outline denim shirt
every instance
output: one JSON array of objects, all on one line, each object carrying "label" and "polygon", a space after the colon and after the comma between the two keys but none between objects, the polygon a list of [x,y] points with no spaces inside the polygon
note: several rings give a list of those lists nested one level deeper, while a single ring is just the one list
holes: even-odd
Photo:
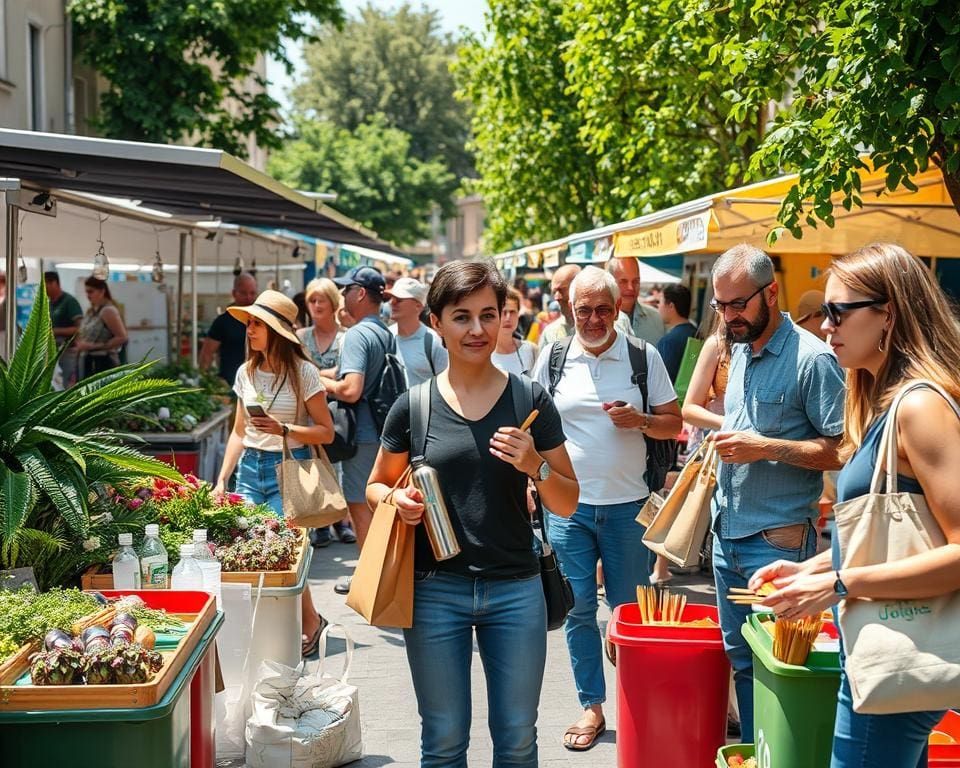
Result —
[{"label": "denim shirt", "polygon": [[[843,374],[832,351],[818,337],[794,325],[787,314],[782,314],[782,322],[758,355],[754,356],[750,344],[733,345],[729,370],[729,380],[724,402],[723,431],[746,431],[781,440],[802,441],[824,436],[835,437],[842,433],[845,386]],[[719,464],[717,490],[713,500],[714,530],[727,539],[745,538],[766,529],[800,523],[816,518],[815,505],[822,491],[822,473],[779,462],[762,460],[748,464]]]}]

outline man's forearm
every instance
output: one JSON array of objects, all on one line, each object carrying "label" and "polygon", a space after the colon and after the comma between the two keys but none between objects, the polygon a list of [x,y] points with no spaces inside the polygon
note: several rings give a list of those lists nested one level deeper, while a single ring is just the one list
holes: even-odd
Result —
[{"label": "man's forearm", "polygon": [[823,437],[810,440],[798,441],[782,440],[771,438],[764,438],[766,459],[785,463],[806,469],[825,471],[839,469],[842,465],[838,455],[840,438],[831,438]]}]

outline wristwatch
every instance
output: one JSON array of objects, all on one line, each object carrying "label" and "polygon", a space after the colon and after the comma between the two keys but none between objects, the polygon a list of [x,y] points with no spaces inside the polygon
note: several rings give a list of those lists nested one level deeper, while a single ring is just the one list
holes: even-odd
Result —
[{"label": "wristwatch", "polygon": [[833,586],[834,593],[842,598],[846,598],[848,595],[848,591],[840,576],[839,570],[835,571],[836,579]]},{"label": "wristwatch", "polygon": [[550,467],[546,460],[541,462],[536,475],[531,476],[534,480],[539,482],[546,481],[549,477],[551,473]]},{"label": "wristwatch", "polygon": [[287,436],[289,433],[289,426],[285,423],[281,424],[282,428],[282,432],[283,436]]},{"label": "wristwatch", "polygon": [[643,431],[647,430],[650,426],[650,414],[646,412],[643,412],[643,421],[639,428]]}]

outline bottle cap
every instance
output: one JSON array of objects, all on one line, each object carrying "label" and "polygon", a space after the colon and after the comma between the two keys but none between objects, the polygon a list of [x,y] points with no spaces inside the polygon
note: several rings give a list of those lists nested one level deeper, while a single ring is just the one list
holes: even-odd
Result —
[{"label": "bottle cap", "polygon": [[147,524],[145,527],[145,535],[150,536],[159,536],[159,524]]},{"label": "bottle cap", "polygon": [[132,546],[132,533],[120,533],[118,536],[118,542],[120,546]]},{"label": "bottle cap", "polygon": [[207,540],[207,529],[195,529],[193,532],[193,542],[198,543],[203,542],[204,544]]},{"label": "bottle cap", "polygon": [[181,559],[185,557],[192,557],[195,551],[195,547],[193,543],[184,543],[180,545],[180,555]]}]

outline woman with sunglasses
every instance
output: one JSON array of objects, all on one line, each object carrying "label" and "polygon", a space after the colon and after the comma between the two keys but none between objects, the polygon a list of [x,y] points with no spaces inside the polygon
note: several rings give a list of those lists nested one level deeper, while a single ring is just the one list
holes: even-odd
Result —
[{"label": "woman with sunglasses", "polygon": [[[891,401],[907,382],[923,378],[941,385],[954,399],[960,399],[960,333],[950,303],[928,269],[917,259],[897,245],[875,244],[835,261],[828,274],[823,326],[841,365],[848,370],[844,437],[841,453],[847,460],[836,485],[839,503],[868,494]],[[843,554],[835,536],[832,549],[803,563],[779,561],[759,570],[750,582],[751,589],[771,580],[779,589],[763,601],[779,615],[791,619],[815,615],[845,599],[907,600],[943,596],[960,590],[960,486],[955,472],[960,463],[960,422],[948,402],[931,388],[920,387],[907,394],[897,412],[898,490],[923,495],[948,543],[926,553],[876,565],[842,568]],[[907,712],[884,715],[860,714],[853,710],[850,682],[844,673],[841,677],[831,768],[926,767],[927,737],[944,712]]]},{"label": "woman with sunglasses", "polygon": [[[427,298],[433,328],[441,336],[449,354],[449,367],[421,386],[429,386],[430,410],[424,458],[436,470],[461,551],[457,556],[437,562],[422,525],[423,495],[412,484],[398,490],[393,498],[405,523],[416,526],[413,627],[403,633],[422,723],[421,768],[465,768],[471,724],[471,661],[475,636],[486,678],[489,728],[493,742],[493,765],[535,768],[538,764],[536,721],[546,654],[546,607],[525,499],[528,478],[533,478],[546,505],[562,516],[574,513],[579,489],[564,444],[564,435],[554,403],[541,387],[533,383],[534,407],[540,412],[527,432],[517,427],[529,415],[515,413],[512,388],[522,385],[518,377],[506,374],[491,364],[508,287],[491,263],[454,261],[438,269]],[[367,499],[372,510],[401,477],[410,459],[410,396],[402,395],[390,410],[382,435],[382,444],[367,486]]]}]

